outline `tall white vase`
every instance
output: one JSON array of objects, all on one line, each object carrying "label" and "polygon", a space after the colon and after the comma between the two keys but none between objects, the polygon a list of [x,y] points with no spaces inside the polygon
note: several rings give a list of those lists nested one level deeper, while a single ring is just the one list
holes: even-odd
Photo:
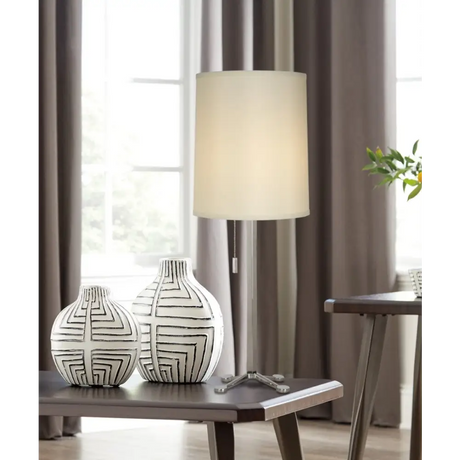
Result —
[{"label": "tall white vase", "polygon": [[84,386],[100,386],[104,385],[117,386],[127,381],[136,367],[141,348],[140,329],[136,319],[128,310],[110,298],[110,292],[108,288],[101,286],[81,286],[78,298],[59,313],[54,322],[51,333],[51,353],[57,369],[66,382],[70,384]]},{"label": "tall white vase", "polygon": [[175,383],[197,383],[207,381],[214,372],[220,357],[223,345],[223,319],[220,307],[215,297],[197,281],[193,274],[191,260],[187,258],[161,258],[159,271],[153,282],[142,291],[134,301],[132,310],[140,325],[142,337],[142,348],[137,370],[145,380],[154,382]]}]

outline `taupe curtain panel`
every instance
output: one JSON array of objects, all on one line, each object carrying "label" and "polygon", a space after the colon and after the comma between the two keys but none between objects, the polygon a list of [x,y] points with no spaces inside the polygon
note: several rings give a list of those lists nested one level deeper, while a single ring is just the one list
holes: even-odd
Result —
[{"label": "taupe curtain panel", "polygon": [[[40,0],[39,7],[39,366],[40,370],[55,370],[50,350],[50,334],[52,325],[60,310],[72,302],[77,297],[80,281],[81,251],[81,25],[82,9],[81,0]],[[80,432],[80,419],[75,417],[39,417],[39,439],[51,439]]]},{"label": "taupe curtain panel", "polygon": [[[289,232],[281,234],[276,222],[258,222],[259,371],[269,374],[280,371],[279,352],[287,338],[279,338],[279,331],[288,307],[280,303],[280,277],[286,275],[294,280],[294,320],[288,335],[294,336],[293,373],[295,377],[326,378],[335,379],[344,384],[345,396],[340,400],[305,411],[301,416],[327,419],[347,423],[351,421],[353,392],[362,334],[362,321],[355,316],[326,314],[323,310],[324,300],[333,297],[388,292],[395,287],[394,256],[394,197],[389,190],[373,189],[374,181],[360,170],[366,162],[365,150],[367,146],[386,146],[394,141],[394,132],[389,128],[385,58],[391,50],[387,49],[385,0],[296,0],[283,2],[272,0],[202,0],[201,70],[294,70],[307,74],[310,202],[311,215],[291,223],[291,239],[295,260],[291,267],[280,266],[280,242]],[[215,295],[223,310],[225,325],[225,343],[217,374],[242,373],[246,370],[246,297],[244,248],[245,226],[238,222],[237,234],[242,270],[236,275],[231,273],[231,252],[233,245],[233,222],[199,218],[198,226],[197,278]],[[400,422],[400,364],[397,322],[390,318],[373,418],[374,425],[397,426]],[[279,14],[290,19],[289,27],[282,27]],[[290,55],[291,68],[280,68],[278,63],[287,62]]]}]

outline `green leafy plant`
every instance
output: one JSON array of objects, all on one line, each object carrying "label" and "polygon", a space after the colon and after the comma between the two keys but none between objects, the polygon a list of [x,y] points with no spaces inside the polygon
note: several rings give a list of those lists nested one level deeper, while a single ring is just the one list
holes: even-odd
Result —
[{"label": "green leafy plant", "polygon": [[408,186],[412,189],[408,196],[408,200],[412,199],[420,193],[422,189],[422,157],[416,155],[419,140],[414,143],[411,154],[404,156],[396,150],[389,148],[389,153],[384,154],[378,146],[375,151],[368,148],[366,150],[371,163],[363,167],[361,170],[368,171],[370,175],[380,174],[384,177],[375,187],[386,185],[390,185],[397,180],[401,180],[404,192]]}]

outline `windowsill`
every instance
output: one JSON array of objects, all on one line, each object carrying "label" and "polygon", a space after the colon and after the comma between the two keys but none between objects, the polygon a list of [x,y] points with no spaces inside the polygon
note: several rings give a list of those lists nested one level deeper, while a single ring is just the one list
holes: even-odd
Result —
[{"label": "windowsill", "polygon": [[83,284],[91,284],[96,281],[101,282],[107,282],[111,283],[116,282],[123,282],[121,283],[129,282],[136,279],[149,279],[156,276],[158,271],[158,267],[152,267],[147,271],[139,273],[121,274],[82,275],[81,280]]},{"label": "windowsill", "polygon": [[[113,299],[122,304],[130,304],[143,289],[154,281],[159,269],[159,266],[153,266],[141,274],[113,275],[89,276],[81,276],[81,285],[101,285],[109,288]],[[196,273],[196,268],[193,266],[193,272]]]},{"label": "windowsill", "polygon": [[158,267],[152,267],[147,274],[114,275],[96,276],[82,276],[81,281],[81,285],[100,285],[109,288],[112,298],[123,305],[130,304],[145,287],[152,283],[158,271]]}]

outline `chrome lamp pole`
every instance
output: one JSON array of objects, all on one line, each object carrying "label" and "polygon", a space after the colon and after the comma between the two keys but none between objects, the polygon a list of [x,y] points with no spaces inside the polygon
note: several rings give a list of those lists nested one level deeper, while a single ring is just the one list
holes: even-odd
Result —
[{"label": "chrome lamp pole", "polygon": [[227,375],[221,378],[224,385],[215,387],[215,393],[224,393],[242,383],[249,380],[255,380],[274,389],[279,393],[288,393],[290,390],[289,386],[279,384],[284,382],[284,376],[280,374],[274,374],[270,378],[258,372],[257,360],[258,338],[257,332],[258,328],[257,281],[257,221],[247,221],[246,224],[248,228],[247,254],[248,268],[248,279],[247,340],[247,372],[240,376]]}]

